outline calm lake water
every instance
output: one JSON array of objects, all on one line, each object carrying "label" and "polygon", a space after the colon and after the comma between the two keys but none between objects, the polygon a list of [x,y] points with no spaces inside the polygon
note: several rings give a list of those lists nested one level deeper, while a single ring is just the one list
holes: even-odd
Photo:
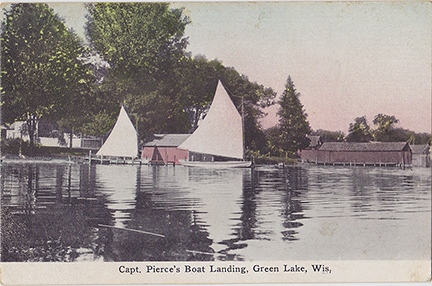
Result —
[{"label": "calm lake water", "polygon": [[1,178],[2,189],[1,230],[1,261],[188,261],[225,260],[229,261],[276,260],[333,260],[384,259],[393,260],[430,259],[431,239],[431,169],[421,168],[408,169],[368,167],[342,167],[303,165],[282,169],[270,166],[261,166],[250,169],[211,170],[178,166],[94,165],[10,162],[2,163]]}]

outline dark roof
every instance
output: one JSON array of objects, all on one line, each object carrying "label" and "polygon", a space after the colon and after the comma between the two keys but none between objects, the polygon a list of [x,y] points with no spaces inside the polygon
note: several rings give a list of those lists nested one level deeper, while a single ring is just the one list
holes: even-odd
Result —
[{"label": "dark roof", "polygon": [[151,141],[148,142],[143,145],[146,147],[177,147],[183,143],[191,134],[154,134],[152,137]]},{"label": "dark roof", "polygon": [[410,147],[412,151],[413,154],[421,154],[425,152],[430,148],[429,145],[425,144],[423,145],[410,145]]},{"label": "dark roof", "polygon": [[328,151],[349,151],[354,152],[377,151],[400,151],[404,150],[408,143],[402,142],[373,142],[369,143],[365,142],[366,143],[350,142],[324,142],[322,146],[321,146],[319,150]]},{"label": "dark roof", "polygon": [[320,137],[321,136],[308,136],[308,137],[310,140],[309,147],[315,147],[319,145],[320,145],[321,142]]}]

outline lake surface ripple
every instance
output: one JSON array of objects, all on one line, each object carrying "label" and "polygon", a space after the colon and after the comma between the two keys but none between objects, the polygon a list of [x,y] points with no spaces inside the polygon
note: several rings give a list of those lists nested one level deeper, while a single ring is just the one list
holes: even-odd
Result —
[{"label": "lake surface ripple", "polygon": [[2,194],[1,201],[1,261],[185,261],[322,260],[358,260],[362,259],[387,260],[415,260],[430,259],[431,239],[431,170],[426,168],[407,169],[368,167],[343,167],[304,165],[281,168],[270,166],[259,166],[253,169],[212,170],[179,166],[82,165],[57,163],[3,162],[1,173]]}]

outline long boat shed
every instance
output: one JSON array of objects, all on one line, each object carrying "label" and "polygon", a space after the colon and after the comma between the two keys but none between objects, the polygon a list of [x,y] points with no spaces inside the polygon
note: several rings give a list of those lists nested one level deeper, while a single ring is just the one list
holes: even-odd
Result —
[{"label": "long boat shed", "polygon": [[300,156],[303,162],[310,162],[318,164],[333,164],[368,165],[375,165],[390,166],[388,165],[400,166],[411,165],[412,161],[412,151],[408,144],[404,142],[367,142],[363,143],[353,142],[324,142],[323,145],[316,150],[306,150],[300,151]]}]

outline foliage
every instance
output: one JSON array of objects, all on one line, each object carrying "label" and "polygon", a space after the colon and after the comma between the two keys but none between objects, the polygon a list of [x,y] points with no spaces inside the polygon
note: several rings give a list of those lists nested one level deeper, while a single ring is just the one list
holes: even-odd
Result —
[{"label": "foliage", "polygon": [[348,134],[346,137],[346,141],[351,142],[368,142],[373,139],[372,135],[371,130],[367,122],[366,116],[356,117],[354,123],[350,123],[349,127]]},{"label": "foliage", "polygon": [[373,133],[374,140],[377,141],[385,142],[398,141],[398,134],[395,132],[394,125],[400,121],[394,116],[392,116],[381,114],[379,114],[374,117],[373,123],[376,127]]},{"label": "foliage", "polygon": [[416,132],[401,128],[396,128],[395,125],[400,121],[393,115],[378,114],[374,117],[373,124],[375,125],[375,129],[371,129],[368,124],[365,116],[355,118],[355,123],[350,124],[349,133],[345,140],[352,142],[368,142],[372,140],[382,142],[408,142],[411,144],[430,144],[432,139],[432,135],[428,133],[416,133]]},{"label": "foliage", "polygon": [[280,146],[282,145],[280,141],[281,139],[280,133],[281,134],[280,130],[278,126],[275,126],[265,130],[265,134],[267,141],[266,155],[271,156],[281,157],[281,156],[285,157],[285,153],[283,149]]},{"label": "foliage", "polygon": [[286,154],[279,154],[288,157],[295,157],[297,151],[306,148],[309,144],[310,140],[306,136],[312,132],[308,121],[307,120],[307,115],[299,99],[300,93],[296,91],[294,84],[289,75],[285,85],[285,89],[279,102],[280,107],[277,113],[279,117],[279,122],[277,128],[270,132],[270,140],[272,147],[278,149]]},{"label": "foliage", "polygon": [[[110,67],[103,83],[97,91],[97,109],[93,112],[101,119],[101,114],[109,114],[108,121],[116,118],[121,104],[125,105],[133,121],[140,119],[135,123],[139,128],[139,134],[143,137],[149,134],[162,131],[172,133],[177,133],[184,130],[177,123],[182,115],[186,119],[185,114],[180,114],[179,109],[176,105],[177,99],[177,92],[176,88],[178,81],[175,73],[178,65],[184,56],[184,49],[187,43],[183,33],[188,20],[179,9],[170,10],[168,3],[96,3],[87,5],[90,15],[87,30],[94,51],[99,54],[108,62]],[[98,132],[107,132],[106,128],[97,128]],[[101,125],[108,126],[107,121]],[[182,118],[180,122],[187,121]]]},{"label": "foliage", "polygon": [[89,86],[92,82],[93,78],[90,71],[77,59],[83,50],[77,37],[67,30],[65,26],[46,4],[19,3],[11,5],[11,9],[6,13],[1,40],[2,48],[1,52],[2,108],[2,122],[11,123],[17,120],[27,120],[31,145],[33,143],[35,128],[37,121],[42,118],[53,121],[63,118],[73,118],[88,105],[85,101]]},{"label": "foliage", "polygon": [[87,5],[91,16],[88,25],[88,34],[94,47],[110,65],[120,79],[126,79],[137,76],[144,76],[143,80],[148,81],[162,79],[168,68],[171,64],[169,60],[181,58],[187,41],[182,38],[188,19],[182,16],[182,11],[178,9],[169,10],[169,3],[138,3],[96,3]]}]

